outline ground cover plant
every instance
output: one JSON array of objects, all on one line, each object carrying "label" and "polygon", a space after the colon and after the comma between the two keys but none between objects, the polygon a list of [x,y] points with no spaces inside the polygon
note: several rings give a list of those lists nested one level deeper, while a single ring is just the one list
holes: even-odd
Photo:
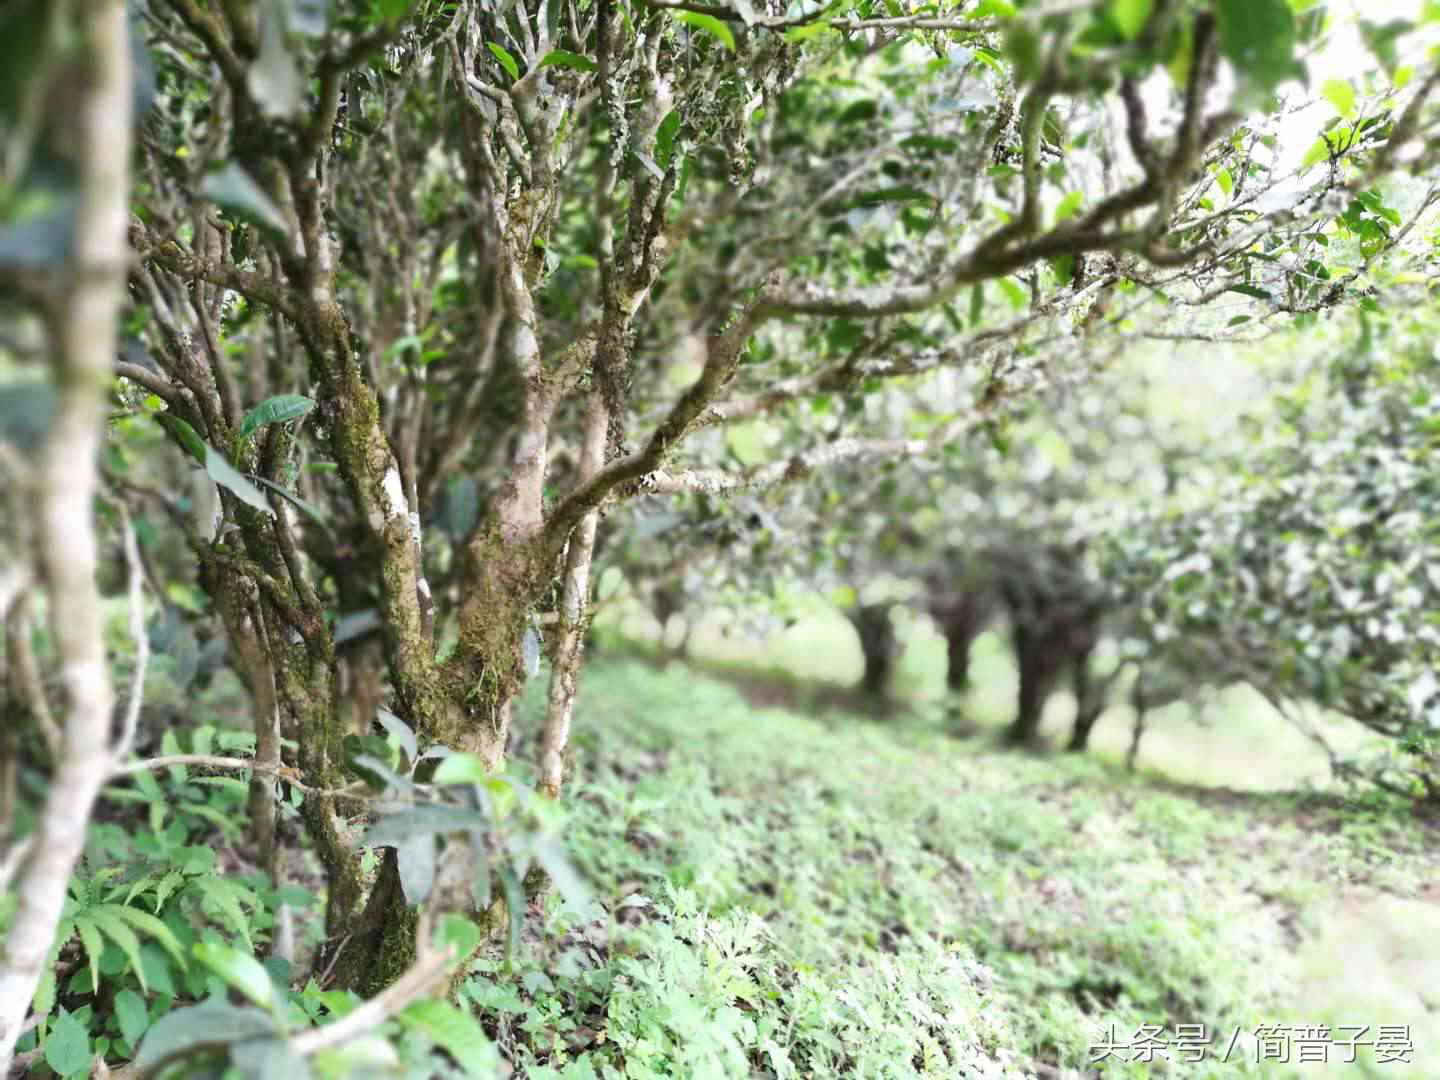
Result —
[{"label": "ground cover plant", "polygon": [[[679,666],[631,662],[598,667],[585,689],[623,729],[626,753],[614,758],[611,739],[582,739],[571,830],[577,859],[612,912],[608,923],[531,944],[535,956],[572,954],[586,974],[561,991],[587,1002],[585,1048],[559,1030],[531,1040],[547,1003],[545,993],[511,995],[507,1027],[532,1075],[587,1075],[611,1062],[638,1075],[745,1075],[754,1068],[777,1075],[1025,1075],[1038,1065],[1085,1070],[1100,1026],[1202,1023],[1214,1031],[1287,1021],[1340,1024],[1357,1002],[1320,974],[1337,961],[1326,927],[1362,934],[1349,955],[1387,948],[1384,926],[1337,921],[1336,900],[1377,916],[1376,897],[1404,898],[1416,927],[1434,925],[1435,830],[1381,808],[1365,813],[1320,796],[1228,794],[1191,786],[1138,784],[1117,766],[1079,759],[1019,758],[998,746],[957,743],[923,720],[901,725],[835,712],[822,721],[750,705],[740,691]],[[1370,989],[1366,1008],[1404,1009],[1419,1041],[1434,1033],[1421,1000],[1427,975],[1390,969]],[[1284,1075],[1257,1065],[1251,1060],[1171,1067],[1176,1076]],[[1110,1064],[1104,1075],[1155,1075],[1155,1067]],[[1429,973],[1440,958],[1425,944]]]}]

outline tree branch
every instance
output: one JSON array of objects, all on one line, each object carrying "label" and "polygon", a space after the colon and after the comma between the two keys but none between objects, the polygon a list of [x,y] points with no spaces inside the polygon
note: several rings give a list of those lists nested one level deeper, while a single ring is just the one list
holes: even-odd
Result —
[{"label": "tree branch", "polygon": [[734,375],[741,351],[758,324],[766,290],[762,289],[748,308],[737,316],[728,330],[708,341],[705,366],[699,378],[676,403],[654,432],[642,451],[614,461],[588,481],[580,484],[557,505],[545,525],[545,542],[556,551],[583,516],[600,505],[608,494],[620,485],[635,480],[657,469],[670,449],[687,435],[701,418],[704,411]]},{"label": "tree branch", "polygon": [[305,307],[304,301],[295,290],[275,280],[230,264],[203,259],[173,241],[155,242],[144,225],[136,221],[131,226],[132,242],[142,262],[151,262],[183,278],[204,281],[231,290],[254,302],[266,305],[294,321]]}]

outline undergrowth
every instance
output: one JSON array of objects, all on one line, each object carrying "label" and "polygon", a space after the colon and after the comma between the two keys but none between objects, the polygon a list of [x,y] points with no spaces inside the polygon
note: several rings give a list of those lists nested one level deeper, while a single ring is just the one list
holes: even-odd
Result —
[{"label": "undergrowth", "polygon": [[1333,883],[1396,869],[1395,847],[1421,850],[1424,840],[1402,824],[1384,830],[1383,857],[1372,857],[1379,827],[1335,829],[1295,873],[1296,844],[1265,849],[1250,840],[1297,814],[1296,799],[1258,799],[1255,807],[1145,787],[1104,764],[1076,756],[1035,757],[963,746],[920,727],[837,718],[827,722],[748,706],[735,690],[683,668],[597,663],[585,681],[568,842],[609,914],[601,921],[558,912],[553,936],[528,942],[528,962],[552,973],[516,992],[482,972],[471,986],[476,1001],[499,1009],[496,1031],[517,1069],[528,1076],[1019,1076],[1059,1068],[1118,1075],[1259,1076],[1244,1039],[1222,1064],[1220,1045],[1201,1063],[1088,1063],[1101,1031],[1133,1032],[1142,1025],[1204,1025],[1211,1039],[1273,1021],[1283,998],[1294,912],[1284,901],[1310,875]]}]

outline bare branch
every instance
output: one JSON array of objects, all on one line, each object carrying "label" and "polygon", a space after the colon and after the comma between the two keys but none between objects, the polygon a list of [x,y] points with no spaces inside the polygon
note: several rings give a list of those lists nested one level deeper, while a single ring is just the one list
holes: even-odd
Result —
[{"label": "bare branch", "polygon": [[[444,977],[454,959],[454,946],[444,949],[421,953],[412,966],[381,993],[361,1004],[339,1021],[304,1032],[291,1040],[291,1049],[304,1056],[338,1046],[354,1038],[371,1033],[410,1003],[432,991]],[[425,949],[423,937],[420,946]]]},{"label": "bare branch", "polygon": [[761,490],[805,477],[814,470],[864,458],[900,458],[921,456],[935,449],[935,441],[923,439],[875,439],[843,438],[812,450],[742,472],[735,472],[719,469],[687,469],[672,473],[657,471],[646,476],[643,485],[645,493],[667,495],[686,493],[722,494],[751,490]]},{"label": "bare branch", "polygon": [[173,754],[133,761],[116,766],[109,775],[116,778],[182,765],[225,770],[248,770],[258,775],[271,775],[283,780],[304,793],[317,796],[335,796],[354,797],[365,794],[368,790],[362,781],[337,789],[327,789],[310,786],[302,782],[298,770],[281,762],[266,764],[252,759],[196,754]]},{"label": "bare branch", "polygon": [[122,523],[124,549],[128,574],[127,588],[129,613],[128,627],[135,649],[134,668],[121,730],[111,753],[117,761],[128,755],[134,743],[143,696],[146,673],[150,653],[149,638],[144,622],[143,571],[135,533],[127,506],[122,502],[116,502]]},{"label": "bare branch", "polygon": [[31,607],[29,593],[22,590],[15,598],[6,616],[6,654],[9,659],[12,690],[33,719],[53,759],[58,759],[62,749],[62,734],[49,703],[31,641]]},{"label": "bare branch", "polygon": [[[563,760],[568,741],[583,650],[586,615],[590,597],[590,576],[599,516],[598,510],[592,508],[582,518],[569,540],[557,638],[552,654],[552,669],[546,715],[541,737],[540,788],[551,797],[559,797],[563,778]],[[610,417],[604,394],[597,388],[591,392],[587,405],[583,442],[578,472],[581,484],[593,478],[603,467]]]},{"label": "bare branch", "polygon": [[126,362],[117,362],[114,366],[115,374],[133,382],[159,397],[172,407],[183,408],[185,404],[179,388],[157,373],[139,365]]},{"label": "bare branch", "polygon": [[184,278],[205,281],[238,293],[247,299],[267,306],[292,319],[297,319],[306,304],[296,291],[274,279],[241,269],[232,264],[216,262],[199,257],[173,241],[160,243],[151,238],[145,226],[137,221],[132,224],[132,240],[141,260],[150,262]]},{"label": "bare branch", "polygon": [[749,309],[739,314],[727,330],[707,342],[705,366],[699,378],[676,403],[654,432],[643,450],[614,461],[588,481],[580,484],[555,508],[545,526],[547,543],[558,548],[586,513],[598,507],[608,494],[620,485],[635,480],[657,469],[668,452],[694,428],[706,409],[734,374],[741,352],[757,324],[757,312],[764,302],[765,289],[752,302]]}]

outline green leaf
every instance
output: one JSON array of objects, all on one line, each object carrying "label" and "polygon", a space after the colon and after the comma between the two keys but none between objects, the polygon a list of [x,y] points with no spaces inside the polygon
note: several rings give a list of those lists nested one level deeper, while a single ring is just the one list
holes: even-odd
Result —
[{"label": "green leaf", "polygon": [[256,1004],[273,1012],[277,1006],[277,997],[274,984],[264,966],[250,953],[226,946],[201,941],[192,946],[193,956],[230,986]]},{"label": "green leaf", "polygon": [[237,1041],[274,1035],[277,1031],[275,1021],[269,1014],[249,1006],[235,1006],[220,1000],[209,1000],[196,1005],[171,1011],[152,1025],[146,1035],[134,1063],[143,1075],[150,1075],[160,1064],[200,1049],[222,1047]]},{"label": "green leaf", "polygon": [[1084,201],[1084,192],[1076,191],[1066,195],[1056,207],[1054,218],[1056,225],[1075,215]]},{"label": "green leaf", "polygon": [[415,4],[416,0],[374,0],[378,16],[388,22],[394,22],[407,16]]},{"label": "green leaf", "polygon": [[[387,781],[396,775],[393,770],[399,765],[398,756],[386,738],[374,734],[360,735],[349,734],[342,738],[342,757],[346,767],[378,790],[384,790]],[[404,784],[409,783],[402,778],[396,777]]]},{"label": "green leaf", "polygon": [[1238,284],[1230,287],[1227,291],[1234,292],[1262,300],[1269,301],[1273,300],[1271,293],[1261,288],[1246,284]]},{"label": "green leaf", "polygon": [[1024,288],[1010,277],[997,278],[997,283],[1011,305],[1018,310],[1023,310],[1029,302],[1029,298]]},{"label": "green leaf", "polygon": [[425,337],[419,334],[409,334],[396,339],[385,351],[384,356],[386,360],[397,360],[405,356],[406,352],[412,352],[418,355],[424,351]]},{"label": "green leaf", "polygon": [[454,958],[458,961],[463,961],[469,957],[480,944],[483,936],[480,930],[473,921],[457,914],[450,913],[442,916],[435,937],[437,945],[454,947]]},{"label": "green leaf", "polygon": [[1282,81],[1295,75],[1297,68],[1294,58],[1296,35],[1294,15],[1287,0],[1218,0],[1218,15],[1221,51],[1240,73],[1265,92],[1271,91]]},{"label": "green leaf", "polygon": [[231,491],[237,498],[256,509],[273,516],[273,511],[263,493],[247,478],[232,466],[217,449],[206,446],[205,467],[207,473],[215,483]]},{"label": "green leaf", "polygon": [[385,1038],[378,1036],[365,1036],[347,1042],[340,1048],[320,1052],[314,1056],[314,1064],[322,1076],[339,1079],[357,1076],[391,1075],[399,1064],[399,1058],[394,1048]]},{"label": "green leaf", "polygon": [[377,712],[377,721],[386,731],[391,736],[397,740],[407,756],[409,762],[413,763],[419,758],[418,743],[415,733],[408,724],[392,712],[381,707]]},{"label": "green leaf", "polygon": [[487,42],[487,47],[504,69],[513,79],[518,80],[520,76],[519,66],[515,58],[502,46],[495,42]]},{"label": "green leaf", "polygon": [[553,50],[545,55],[538,64],[540,68],[552,66],[558,66],[586,72],[592,72],[598,70],[598,66],[595,61],[583,55],[564,50]]},{"label": "green leaf", "polygon": [[408,904],[415,906],[424,902],[433,887],[436,867],[435,835],[427,832],[417,832],[402,839],[395,845],[398,871],[404,895]]},{"label": "green leaf", "polygon": [[288,1039],[281,1037],[248,1040],[234,1044],[230,1052],[230,1060],[248,1080],[309,1080],[312,1074],[307,1060],[292,1047]]},{"label": "green leaf", "polygon": [[1341,116],[1348,117],[1353,116],[1356,99],[1356,93],[1353,85],[1349,80],[1337,79],[1325,80],[1322,86],[1322,94]]},{"label": "green leaf", "polygon": [[1231,196],[1234,184],[1233,177],[1228,168],[1220,168],[1215,174],[1217,183],[1227,198]]},{"label": "green leaf", "polygon": [[681,124],[681,118],[678,110],[672,110],[662,120],[657,130],[654,151],[655,162],[663,169],[668,170],[673,159],[674,143]]},{"label": "green leaf", "polygon": [[123,1037],[133,1046],[138,1044],[141,1038],[149,1026],[149,1015],[144,999],[133,990],[126,988],[117,992],[114,1001],[115,1014]]},{"label": "green leaf", "polygon": [[535,842],[533,852],[537,860],[556,887],[565,903],[575,912],[583,912],[589,909],[591,902],[590,890],[579,874],[564,848],[551,837],[541,836]]},{"label": "green leaf", "polygon": [[291,421],[307,415],[315,406],[314,400],[300,394],[283,394],[270,397],[247,412],[243,418],[238,434],[244,439],[263,426]]},{"label": "green leaf", "polygon": [[1331,151],[1331,145],[1323,138],[1319,138],[1311,146],[1301,160],[1300,167],[1302,171],[1329,159]]},{"label": "green leaf", "polygon": [[327,524],[327,517],[321,508],[290,491],[281,485],[261,476],[257,475],[254,479],[258,484],[282,497],[318,523],[322,525]]},{"label": "green leaf", "polygon": [[1152,11],[1152,0],[1110,0],[1107,6],[1107,12],[1117,28],[1126,40],[1135,40],[1144,27]]},{"label": "green leaf", "polygon": [[384,817],[373,825],[359,840],[359,846],[397,846],[418,832],[430,835],[490,826],[489,820],[480,812],[457,807],[435,806],[418,806],[412,809]]},{"label": "green leaf", "polygon": [[88,917],[88,913],[82,913],[77,917],[75,927],[80,937],[92,977],[92,992],[99,992],[99,959],[104,947],[103,939],[96,924]]},{"label": "green leaf", "polygon": [[692,27],[710,34],[715,37],[729,50],[735,51],[736,43],[733,33],[727,24],[720,19],[713,16],[689,11],[679,13],[675,16],[679,21]]},{"label": "green leaf", "polygon": [[845,207],[871,206],[899,202],[915,202],[932,203],[936,202],[935,197],[924,190],[908,185],[893,186],[858,193]]},{"label": "green leaf", "polygon": [[[50,953],[36,990],[31,1007],[34,1013],[41,1016],[47,1016],[54,1007],[56,999],[56,972],[55,965],[61,943],[57,941],[57,945]],[[61,931],[67,940],[73,932],[73,926],[69,928],[62,927]]]},{"label": "green leaf", "polygon": [[140,941],[134,931],[127,923],[116,916],[115,909],[120,905],[102,905],[89,910],[86,914],[118,946],[130,963],[131,969],[141,981],[142,989],[148,991],[140,955]]},{"label": "green leaf", "polygon": [[68,1012],[62,1009],[50,1027],[44,1045],[45,1062],[59,1075],[67,1077],[89,1069],[92,1059],[89,1035],[85,1027]]},{"label": "green leaf", "polygon": [[[184,875],[179,869],[168,871],[156,884],[154,892],[154,912],[158,914],[171,894],[184,883]],[[183,966],[184,960],[177,941],[176,947],[172,952],[179,963]],[[166,945],[164,939],[160,939],[162,945]]]},{"label": "green leaf", "polygon": [[398,1018],[402,1024],[421,1033],[448,1052],[468,1075],[478,1077],[494,1077],[499,1065],[499,1055],[474,1016],[444,1001],[424,1000],[412,1004],[399,1014]]},{"label": "green leaf", "polygon": [[477,784],[486,782],[492,777],[481,758],[474,754],[463,752],[457,752],[449,755],[442,760],[432,776],[432,783],[438,785],[461,784],[468,783]]},{"label": "green leaf", "polygon": [[228,925],[248,946],[253,947],[250,936],[249,921],[245,914],[242,901],[256,907],[254,894],[240,884],[220,878],[206,876],[195,879],[194,888],[218,910]]},{"label": "green leaf", "polygon": [[786,40],[791,43],[801,43],[812,38],[829,33],[834,32],[828,21],[821,19],[814,22],[788,29],[784,33]]},{"label": "green leaf", "polygon": [[173,413],[164,412],[155,414],[155,418],[197,462],[204,464],[208,448],[205,442],[188,422]]},{"label": "green leaf", "polygon": [[170,960],[162,949],[152,944],[146,944],[141,951],[142,965],[146,972],[147,982],[154,993],[174,997],[177,993]]},{"label": "green leaf", "polygon": [[236,164],[230,163],[206,175],[199,189],[199,194],[224,209],[281,234],[288,234],[288,224],[282,212],[246,171]]}]

